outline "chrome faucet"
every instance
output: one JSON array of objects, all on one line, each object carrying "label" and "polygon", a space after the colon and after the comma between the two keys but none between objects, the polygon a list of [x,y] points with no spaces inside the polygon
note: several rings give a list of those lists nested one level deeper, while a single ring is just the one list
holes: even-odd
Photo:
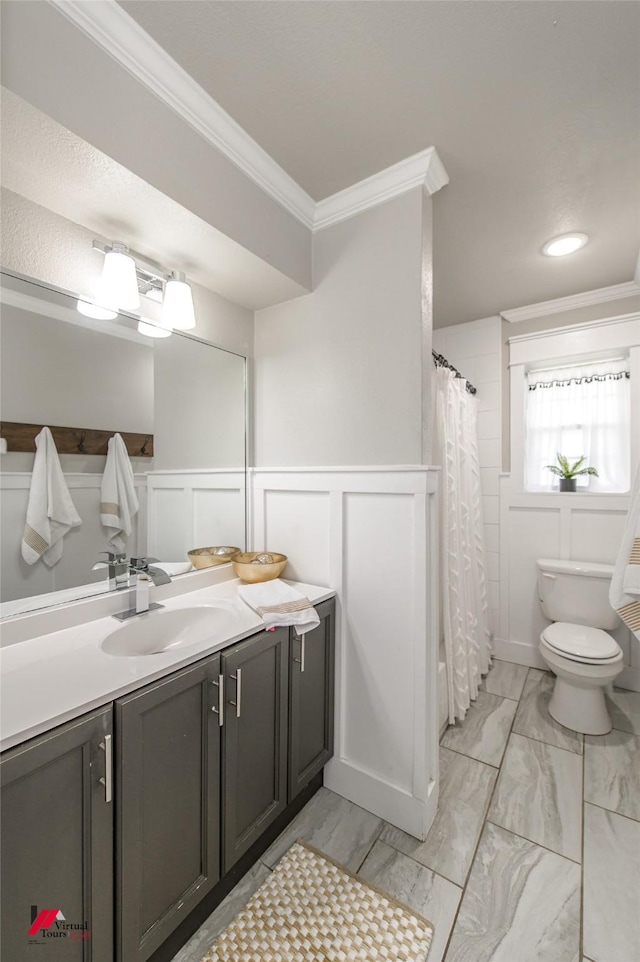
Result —
[{"label": "chrome faucet", "polygon": [[134,578],[132,597],[132,605],[128,610],[116,614],[113,616],[121,621],[154,610],[164,608],[160,603],[149,603],[149,593],[150,581],[157,585],[171,583],[171,578],[164,570],[152,566],[148,563],[159,560],[154,558],[130,558],[128,571]]},{"label": "chrome faucet", "polygon": [[109,586],[111,590],[121,590],[129,587],[129,566],[125,553],[117,553],[104,551],[99,553],[106,556],[108,560],[96,562],[92,567],[92,570],[108,567]]}]

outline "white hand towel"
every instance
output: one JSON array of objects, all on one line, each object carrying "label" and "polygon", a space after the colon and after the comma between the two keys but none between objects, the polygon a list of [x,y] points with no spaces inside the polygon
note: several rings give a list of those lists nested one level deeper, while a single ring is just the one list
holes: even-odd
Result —
[{"label": "white hand towel", "polygon": [[295,626],[298,635],[302,635],[316,627],[320,622],[319,616],[308,599],[295,589],[279,579],[275,579],[267,582],[239,586],[238,591],[241,598],[262,617],[266,628],[278,626]]},{"label": "white hand towel", "polygon": [[132,521],[139,508],[139,504],[135,489],[133,470],[125,444],[120,434],[116,434],[109,440],[107,458],[101,488],[100,518],[102,524],[110,530],[108,541],[116,551],[125,551],[126,541],[132,530]]},{"label": "white hand towel", "polygon": [[61,558],[63,551],[63,538],[70,529],[81,525],[82,521],[75,508],[64,477],[53,437],[49,428],[45,426],[35,439],[36,451],[32,475],[24,534],[21,548],[22,556],[26,563],[32,565],[41,557],[49,567],[53,567]]},{"label": "white hand towel", "polygon": [[624,623],[640,638],[640,470],[639,468],[632,491],[631,502],[611,583],[609,595],[609,601]]}]

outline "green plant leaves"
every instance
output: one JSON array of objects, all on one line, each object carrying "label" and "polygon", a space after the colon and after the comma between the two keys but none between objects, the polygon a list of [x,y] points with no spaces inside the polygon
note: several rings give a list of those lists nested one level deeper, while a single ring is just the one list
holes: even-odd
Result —
[{"label": "green plant leaves", "polygon": [[557,458],[558,465],[547,465],[546,469],[550,470],[554,475],[564,478],[573,478],[577,476],[587,475],[599,477],[598,473],[596,469],[592,467],[582,467],[586,459],[583,455],[571,465],[566,457],[558,451]]}]

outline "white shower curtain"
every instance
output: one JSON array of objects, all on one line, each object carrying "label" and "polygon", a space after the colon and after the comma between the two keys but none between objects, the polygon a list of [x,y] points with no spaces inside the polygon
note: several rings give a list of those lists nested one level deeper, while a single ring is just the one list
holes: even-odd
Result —
[{"label": "white shower curtain", "polygon": [[466,390],[466,381],[445,368],[437,368],[434,375],[435,391],[434,406],[437,461],[442,467],[440,490],[441,614],[446,656],[449,721],[463,719],[471,701],[477,697],[481,676],[488,671],[491,659],[491,639],[488,624],[488,607],[486,583],[486,569],[477,434],[477,399]]}]

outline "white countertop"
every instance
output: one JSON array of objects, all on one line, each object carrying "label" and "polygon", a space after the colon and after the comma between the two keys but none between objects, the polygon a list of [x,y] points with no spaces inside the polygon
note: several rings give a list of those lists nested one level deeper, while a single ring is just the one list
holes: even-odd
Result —
[{"label": "white countertop", "polygon": [[[237,596],[238,578],[184,593],[165,602],[165,609],[177,609],[224,602],[226,607],[232,606],[237,619],[232,634],[216,640],[192,644],[152,655],[121,657],[108,655],[101,648],[102,641],[123,624],[109,616],[16,643],[2,649],[0,665],[0,750],[7,749],[113,700],[255,633],[263,627],[262,619]],[[287,581],[315,604],[334,596],[333,589]],[[158,615],[152,612],[138,617],[148,619]]]}]

